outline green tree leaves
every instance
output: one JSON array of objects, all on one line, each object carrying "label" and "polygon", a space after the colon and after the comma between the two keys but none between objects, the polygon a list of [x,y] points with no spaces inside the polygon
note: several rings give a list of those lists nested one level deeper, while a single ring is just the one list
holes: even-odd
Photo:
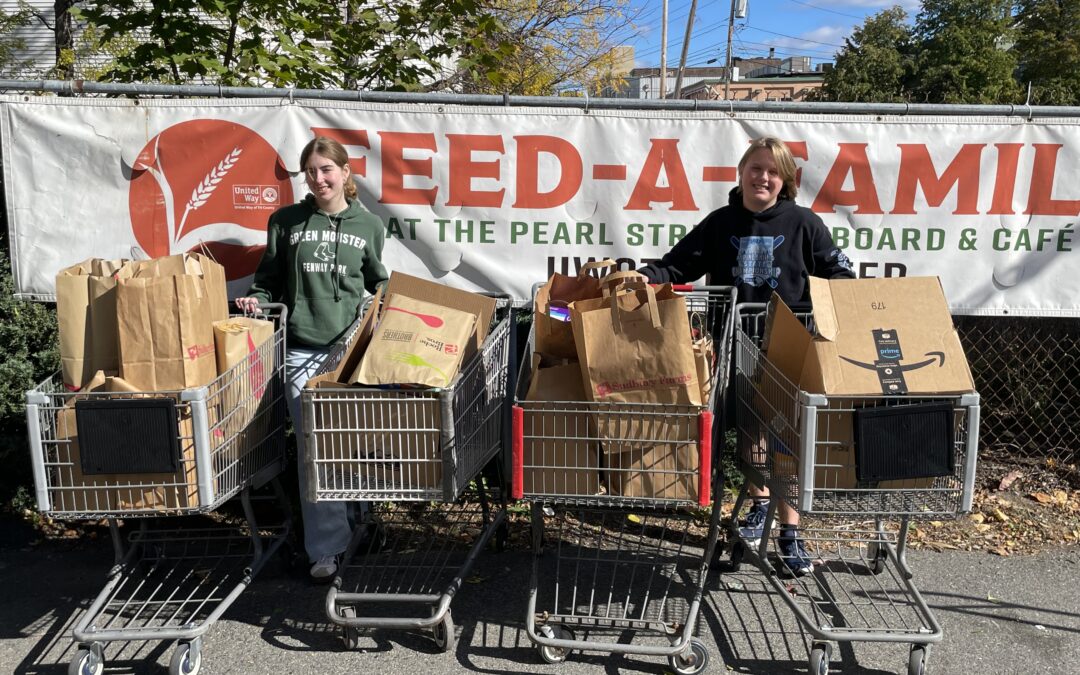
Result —
[{"label": "green tree leaves", "polygon": [[1039,105],[1080,105],[1080,0],[1020,0],[1016,7],[1016,42],[1013,48],[1018,61],[1018,79],[1024,88],[1031,82],[1031,103]]},{"label": "green tree leaves", "polygon": [[819,100],[835,101],[994,104],[1016,103],[1021,100],[1021,88],[1014,76],[1018,60],[1013,50],[1014,31],[1009,0],[925,0],[912,27],[904,10],[897,6],[870,17],[845,42],[845,47],[837,56],[834,70],[826,76]]},{"label": "green tree leaves", "polygon": [[497,64],[498,47],[484,38],[494,25],[476,0],[417,0],[407,3],[385,0],[341,3],[307,0],[169,0],[147,3],[136,0],[115,0],[107,2],[86,2],[73,11],[77,17],[100,30],[103,43],[127,36],[137,36],[128,50],[117,55],[111,67],[101,74],[101,80],[126,82],[213,83],[236,86],[292,86],[302,88],[366,88],[419,90],[440,79],[455,54],[469,51],[468,71],[478,76]]},{"label": "green tree leaves", "polygon": [[883,11],[869,18],[845,40],[845,47],[836,57],[834,68],[826,74],[821,92],[818,96],[819,100],[858,102],[906,102],[910,100],[916,52],[911,28],[907,23],[907,13],[898,6]]}]

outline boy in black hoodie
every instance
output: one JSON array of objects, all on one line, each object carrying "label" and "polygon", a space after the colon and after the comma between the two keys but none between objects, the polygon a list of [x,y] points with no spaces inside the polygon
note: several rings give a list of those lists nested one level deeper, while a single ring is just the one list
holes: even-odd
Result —
[{"label": "boy in black hoodie", "polygon": [[[639,270],[652,283],[689,283],[707,274],[710,284],[736,286],[738,302],[767,303],[775,291],[788,305],[809,302],[809,277],[854,278],[850,261],[835,244],[821,219],[809,209],[796,205],[796,169],[792,153],[782,141],[770,136],[753,140],[738,164],[739,183],[730,193],[728,205],[712,212],[679,242],[662,259]],[[799,514],[782,500],[778,505],[778,517],[781,524],[779,543],[782,561],[792,574],[801,576],[812,572],[814,564],[798,534]],[[753,545],[764,533],[768,496],[768,491],[751,486],[753,504],[739,533]]]}]

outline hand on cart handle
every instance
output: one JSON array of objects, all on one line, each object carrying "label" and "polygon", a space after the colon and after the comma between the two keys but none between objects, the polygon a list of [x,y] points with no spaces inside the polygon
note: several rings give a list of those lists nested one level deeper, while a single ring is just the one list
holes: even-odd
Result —
[{"label": "hand on cart handle", "polygon": [[234,300],[235,306],[246,314],[261,314],[262,312],[259,306],[260,302],[258,298],[252,297],[239,297]]}]

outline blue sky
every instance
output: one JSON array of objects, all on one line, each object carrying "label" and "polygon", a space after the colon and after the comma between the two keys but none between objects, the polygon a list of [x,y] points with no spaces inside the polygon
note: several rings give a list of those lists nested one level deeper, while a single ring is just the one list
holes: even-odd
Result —
[{"label": "blue sky", "polygon": [[[896,4],[905,8],[913,18],[920,4],[914,0],[748,0],[747,19],[736,19],[732,56],[747,57],[767,55],[770,47],[775,47],[777,57],[810,56],[813,64],[833,60],[833,54],[842,47],[844,38],[867,17]],[[731,0],[699,0],[687,61],[687,66],[705,66],[708,59],[718,59],[713,65],[723,65],[726,54],[727,26]],[[658,67],[660,59],[662,1],[658,0],[631,0],[631,6],[637,10],[637,35],[625,38],[623,44],[634,46],[636,67]],[[668,55],[669,68],[678,66],[691,0],[669,0]]]}]

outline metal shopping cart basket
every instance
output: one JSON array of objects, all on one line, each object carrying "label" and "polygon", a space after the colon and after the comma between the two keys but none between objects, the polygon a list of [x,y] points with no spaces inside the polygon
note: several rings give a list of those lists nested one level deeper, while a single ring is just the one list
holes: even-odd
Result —
[{"label": "metal shopping cart basket", "polygon": [[[274,335],[248,357],[206,386],[179,391],[131,392],[68,392],[58,373],[26,393],[26,410],[38,509],[44,514],[61,519],[108,519],[116,560],[104,587],[72,631],[77,649],[68,672],[93,675],[103,672],[107,642],[177,640],[169,672],[193,675],[202,667],[202,637],[245,588],[282,543],[290,528],[287,506],[275,478],[284,466],[284,337],[286,314],[284,305],[262,305],[275,324]],[[239,494],[244,516],[242,524],[184,527],[184,517],[214,511]],[[282,521],[268,527],[257,522],[251,490],[273,483],[273,497],[282,507]],[[117,522],[121,519],[137,519],[138,528],[124,538]]]},{"label": "metal shopping cart basket", "polygon": [[[361,628],[431,630],[437,645],[446,652],[452,650],[455,637],[450,605],[480,552],[495,535],[500,548],[505,542],[505,497],[501,477],[508,422],[508,386],[514,329],[509,297],[500,296],[489,332],[479,350],[445,389],[391,390],[360,386],[332,386],[306,389],[302,392],[309,489],[316,501],[372,501],[372,505],[356,528],[325,600],[328,619],[341,626],[346,648],[356,648]],[[329,357],[322,371],[331,372],[343,358],[355,334],[355,329]],[[492,500],[499,499],[501,506],[493,510]]]},{"label": "metal shopping cart basket", "polygon": [[[810,673],[828,674],[833,642],[875,641],[911,644],[908,672],[914,675],[926,672],[929,645],[942,641],[942,628],[917,589],[905,556],[909,527],[912,520],[942,520],[970,510],[975,474],[980,407],[978,395],[843,396],[812,394],[801,390],[765,359],[760,347],[766,324],[765,305],[740,304],[736,309],[735,373],[738,464],[747,479],[733,508],[731,562],[736,571],[745,556],[759,569],[811,636]],[[740,538],[737,518],[747,504],[749,482],[769,488],[772,495],[782,495],[805,519],[799,530],[812,557],[819,561],[812,575],[782,580],[785,570],[777,555],[778,538],[766,535],[756,542]],[[778,500],[770,500],[764,532],[772,534]],[[812,326],[811,313],[798,314],[805,325]],[[885,527],[886,521],[899,520],[897,532]]]},{"label": "metal shopping cart basket", "polygon": [[[710,654],[695,636],[705,581],[719,533],[719,466],[714,473],[714,435],[723,425],[713,423],[713,409],[721,410],[726,387],[735,290],[729,287],[681,287],[692,325],[711,332],[716,351],[710,395],[702,406],[527,400],[535,333],[531,333],[519,375],[513,419],[513,498],[530,500],[534,558],[526,618],[526,632],[547,663],[562,663],[573,649],[666,657],[677,673],[703,673]],[[620,640],[618,633],[657,634],[668,640],[667,646]],[[541,555],[554,552],[555,575],[542,573]],[[697,525],[703,508],[712,506],[706,530]],[[581,377],[576,364],[569,367],[568,377]]]}]

